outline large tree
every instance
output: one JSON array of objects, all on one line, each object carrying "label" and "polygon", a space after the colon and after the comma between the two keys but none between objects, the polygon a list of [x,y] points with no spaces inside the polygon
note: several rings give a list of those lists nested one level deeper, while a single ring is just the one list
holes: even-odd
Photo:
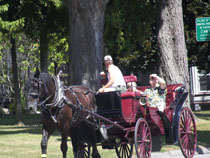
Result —
[{"label": "large tree", "polygon": [[24,125],[23,120],[22,111],[21,100],[20,91],[19,82],[18,73],[17,58],[16,47],[16,43],[15,38],[11,37],[11,46],[12,44],[11,51],[12,62],[13,76],[13,81],[15,93],[15,99],[16,109],[16,113],[17,121],[18,125]]},{"label": "large tree", "polygon": [[160,75],[164,77],[166,80],[168,85],[169,84],[182,83],[186,85],[186,86],[189,91],[189,77],[188,68],[187,51],[185,42],[184,29],[183,19],[182,2],[181,0],[158,0],[157,2],[157,6],[159,13],[157,17],[157,34],[159,49],[160,64],[159,69]]},{"label": "large tree", "polygon": [[70,75],[70,84],[81,84],[89,86],[94,89],[98,88],[99,84],[99,72],[102,68],[102,61],[104,53],[103,50],[103,41],[104,19],[104,14],[106,5],[108,2],[108,0],[96,0],[98,1],[92,0],[68,0],[69,15],[70,25]]}]

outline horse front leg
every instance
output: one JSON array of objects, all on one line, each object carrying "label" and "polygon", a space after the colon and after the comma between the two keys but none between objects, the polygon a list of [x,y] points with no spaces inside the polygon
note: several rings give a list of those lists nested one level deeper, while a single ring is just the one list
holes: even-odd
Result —
[{"label": "horse front leg", "polygon": [[97,148],[96,143],[94,143],[92,149],[92,158],[101,158]]},{"label": "horse front leg", "polygon": [[46,158],[47,156],[47,146],[48,140],[51,134],[48,133],[50,132],[46,131],[48,130],[44,128],[42,129],[42,133],[41,148],[42,151],[41,158]]},{"label": "horse front leg", "polygon": [[67,137],[69,137],[65,134],[62,134],[62,139],[61,146],[60,146],[63,156],[63,158],[66,158],[66,154],[68,149],[67,142]]}]

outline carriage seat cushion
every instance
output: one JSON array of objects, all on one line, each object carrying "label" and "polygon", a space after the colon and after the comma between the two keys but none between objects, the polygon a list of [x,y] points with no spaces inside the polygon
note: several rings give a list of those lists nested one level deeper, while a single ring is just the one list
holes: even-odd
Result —
[{"label": "carriage seat cushion", "polygon": [[137,90],[141,91],[142,92],[143,92],[148,88],[151,86],[140,86],[142,87],[137,87]]},{"label": "carriage seat cushion", "polygon": [[139,98],[141,94],[139,94],[141,93],[136,91],[136,92],[127,91],[127,92],[121,94],[121,98],[123,99],[124,98],[135,98],[139,96]]},{"label": "carriage seat cushion", "polygon": [[137,82],[137,77],[133,75],[129,76],[124,76],[124,79],[126,83],[131,82]]},{"label": "carriage seat cushion", "polygon": [[182,86],[182,84],[174,84],[170,85],[167,85],[167,89],[166,102],[166,107],[169,107],[174,100],[176,96],[177,92],[175,91],[176,89],[177,88]]},{"label": "carriage seat cushion", "polygon": [[170,84],[172,85],[167,85],[167,91],[170,92],[175,92],[176,88],[181,87],[183,85],[181,84]]}]

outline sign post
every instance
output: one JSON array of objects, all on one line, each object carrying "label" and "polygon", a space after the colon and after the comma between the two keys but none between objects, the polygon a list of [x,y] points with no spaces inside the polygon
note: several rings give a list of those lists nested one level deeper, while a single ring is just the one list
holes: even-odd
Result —
[{"label": "sign post", "polygon": [[203,18],[196,18],[196,38],[197,42],[210,41],[210,17],[207,17]]}]

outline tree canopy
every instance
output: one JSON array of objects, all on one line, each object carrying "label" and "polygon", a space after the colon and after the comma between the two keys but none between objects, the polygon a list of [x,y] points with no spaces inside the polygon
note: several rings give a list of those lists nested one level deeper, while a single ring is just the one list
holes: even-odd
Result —
[{"label": "tree canopy", "polygon": [[156,8],[155,3],[145,0],[140,1],[136,0],[130,0],[132,1],[124,0],[113,0],[109,2],[107,7],[105,17],[106,17],[105,22],[105,31],[104,33],[105,49],[107,49],[107,53],[111,54],[116,60],[117,64],[119,64],[124,70],[131,71],[135,72],[141,70],[147,71],[153,68],[151,65],[154,65],[156,57],[157,49],[155,39],[156,41],[155,30],[155,22]]},{"label": "tree canopy", "polygon": [[209,0],[196,0],[192,1],[188,0],[183,0],[183,9],[185,28],[185,35],[188,52],[188,55],[189,65],[195,65],[199,67],[199,68],[207,71],[208,73],[210,69],[210,62],[208,61],[208,57],[210,54],[210,42],[197,42],[196,39],[196,33],[195,20],[196,18],[205,17],[209,17],[210,13],[210,7]]}]

